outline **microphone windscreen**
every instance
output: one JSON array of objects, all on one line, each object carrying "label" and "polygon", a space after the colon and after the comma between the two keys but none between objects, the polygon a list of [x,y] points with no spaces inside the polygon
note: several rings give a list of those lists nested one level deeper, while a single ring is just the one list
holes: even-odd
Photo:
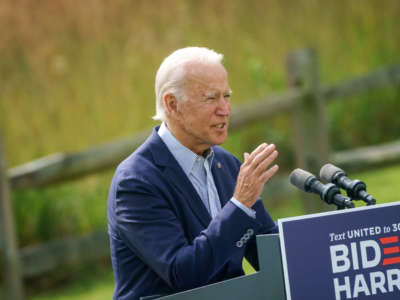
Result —
[{"label": "microphone windscreen", "polygon": [[291,184],[295,185],[295,186],[304,191],[307,191],[308,189],[305,184],[308,178],[309,179],[311,177],[315,177],[315,176],[308,172],[304,170],[298,168],[294,170],[293,170],[291,174],[290,175],[290,180]]},{"label": "microphone windscreen", "polygon": [[324,181],[328,182],[332,182],[333,176],[338,172],[343,172],[344,174],[344,171],[337,167],[333,165],[328,163],[329,164],[325,164],[320,170],[320,176]]}]

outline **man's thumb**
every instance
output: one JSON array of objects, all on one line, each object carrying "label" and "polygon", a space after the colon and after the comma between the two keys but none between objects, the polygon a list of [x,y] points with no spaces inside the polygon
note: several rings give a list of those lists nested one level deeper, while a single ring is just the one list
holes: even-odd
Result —
[{"label": "man's thumb", "polygon": [[249,154],[250,153],[246,152],[244,154],[244,161],[247,161],[248,157],[249,159]]}]

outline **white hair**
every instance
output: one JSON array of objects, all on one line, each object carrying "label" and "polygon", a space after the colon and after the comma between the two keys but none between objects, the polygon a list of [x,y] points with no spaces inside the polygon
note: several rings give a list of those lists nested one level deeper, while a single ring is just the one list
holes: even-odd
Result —
[{"label": "white hair", "polygon": [[222,63],[223,55],[215,52],[214,50],[202,47],[186,47],[175,51],[165,58],[158,69],[155,80],[156,108],[156,114],[152,119],[157,120],[166,121],[166,111],[163,99],[165,95],[169,93],[174,95],[177,100],[187,100],[183,86],[186,73],[186,67],[187,63]]}]

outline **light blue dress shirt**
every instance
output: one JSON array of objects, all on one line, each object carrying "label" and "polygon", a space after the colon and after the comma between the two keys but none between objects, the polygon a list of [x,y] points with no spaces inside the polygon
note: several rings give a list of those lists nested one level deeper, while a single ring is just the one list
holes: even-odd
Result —
[{"label": "light blue dress shirt", "polygon": [[[219,197],[211,171],[214,155],[212,148],[206,158],[193,152],[178,141],[168,129],[163,121],[158,131],[158,134],[183,170],[193,185],[211,216],[213,218],[218,214],[221,209],[221,203]],[[255,211],[248,208],[236,199],[233,196],[230,200],[237,206],[243,210],[246,214],[255,219]]]}]

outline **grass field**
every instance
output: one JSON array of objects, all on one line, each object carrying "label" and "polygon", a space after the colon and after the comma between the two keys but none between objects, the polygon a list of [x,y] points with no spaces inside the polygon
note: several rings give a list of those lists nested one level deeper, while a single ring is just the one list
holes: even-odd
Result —
[{"label": "grass field", "polygon": [[32,300],[69,300],[67,299],[76,300],[108,300],[112,299],[113,290],[114,286],[112,270],[108,269],[109,270],[103,271],[99,274],[92,274],[87,271],[86,270],[84,274],[80,274],[79,278],[74,281],[69,283],[58,290],[54,290],[42,293],[29,298]]},{"label": "grass field", "polygon": [[[99,274],[88,274],[87,272],[76,280],[61,289],[44,292],[30,298],[32,300],[100,300],[111,299],[113,290],[113,281],[112,272],[110,269],[99,272]],[[378,169],[371,171],[353,174],[348,175],[353,178],[357,178],[367,183],[368,191],[376,198],[378,203],[400,201],[398,182],[400,181],[400,164],[394,166]],[[278,209],[271,210],[271,212],[275,219],[279,218],[298,215],[302,214],[302,210],[298,203],[300,203],[298,198],[294,197],[286,202],[288,205],[283,205]],[[254,271],[248,264],[244,263],[245,273],[250,273]],[[310,198],[310,201],[320,201],[316,196],[315,199]]]},{"label": "grass field", "polygon": [[[191,45],[204,45],[223,53],[233,93],[233,105],[262,97],[271,92],[284,89],[287,82],[285,61],[288,53],[302,47],[315,47],[320,57],[320,70],[323,83],[335,82],[389,64],[398,62],[400,50],[399,34],[400,28],[400,2],[396,0],[380,2],[368,0],[322,2],[313,0],[285,1],[229,0],[211,1],[174,0],[172,5],[167,1],[85,1],[77,5],[65,0],[56,1],[48,0],[41,1],[25,0],[15,6],[12,1],[3,1],[0,5],[0,96],[0,126],[3,130],[9,166],[13,166],[47,154],[59,151],[76,151],[155,125],[150,117],[154,114],[154,75],[163,58],[176,48]],[[397,119],[387,117],[390,111],[385,103],[397,104],[387,95],[371,99],[368,107],[370,115],[360,114],[358,100],[344,109],[339,105],[335,113],[353,112],[342,116],[347,126],[353,126],[353,144],[376,141],[358,129],[357,124],[366,124],[362,117],[380,117],[380,122],[375,127],[379,129],[386,124],[398,125]],[[272,119],[268,126],[286,128],[285,124],[277,124]],[[380,134],[381,138],[391,132],[388,125]],[[169,21],[172,14],[174,22]]]}]

